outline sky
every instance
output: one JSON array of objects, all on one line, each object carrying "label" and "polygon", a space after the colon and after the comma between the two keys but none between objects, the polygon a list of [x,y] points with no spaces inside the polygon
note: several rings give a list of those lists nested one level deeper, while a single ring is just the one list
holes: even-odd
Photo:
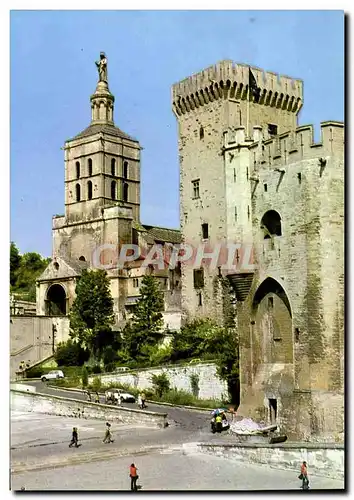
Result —
[{"label": "sky", "polygon": [[304,105],[299,116],[299,125],[313,123],[315,127],[315,140],[320,139],[319,122],[329,120],[344,121],[344,11],[55,11],[48,11],[11,11],[10,23],[10,236],[22,253],[34,251],[46,256],[52,255],[51,216],[64,212],[64,143],[90,124],[90,96],[95,90],[97,79],[95,63],[101,50],[107,54],[110,91],[115,95],[114,124],[138,140],[143,148],[141,162],[141,221],[146,224],[175,228],[179,228],[179,180],[177,122],[171,108],[171,85],[225,58],[304,80]]}]

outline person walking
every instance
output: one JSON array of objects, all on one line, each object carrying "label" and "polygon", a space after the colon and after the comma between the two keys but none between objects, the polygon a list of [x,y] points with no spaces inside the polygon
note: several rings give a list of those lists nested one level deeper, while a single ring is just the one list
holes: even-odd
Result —
[{"label": "person walking", "polygon": [[78,432],[76,427],[73,427],[72,436],[72,437],[71,441],[69,445],[70,449],[74,444],[76,448],[77,446],[78,448]]},{"label": "person walking", "polygon": [[146,403],[145,405],[146,397],[146,396],[144,392],[141,395],[142,405],[142,409],[146,408]]},{"label": "person walking", "polygon": [[104,443],[113,443],[111,431],[111,424],[107,422],[106,425],[106,429],[105,436],[103,442]]},{"label": "person walking", "polygon": [[131,491],[137,491],[138,489],[136,482],[137,483],[138,476],[139,477],[137,473],[137,468],[133,462],[130,467],[131,488]]},{"label": "person walking", "polygon": [[306,461],[304,461],[301,466],[301,472],[298,478],[302,480],[302,484],[301,489],[306,490],[310,489],[309,488],[309,481],[308,476],[307,465]]},{"label": "person walking", "polygon": [[95,403],[100,403],[100,398],[98,392],[96,391],[95,399]]}]

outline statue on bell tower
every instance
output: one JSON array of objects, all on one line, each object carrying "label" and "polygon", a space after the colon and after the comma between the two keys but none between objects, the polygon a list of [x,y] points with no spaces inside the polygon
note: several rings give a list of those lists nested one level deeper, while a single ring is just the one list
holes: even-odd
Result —
[{"label": "statue on bell tower", "polygon": [[100,52],[100,60],[95,62],[95,63],[97,67],[99,76],[99,80],[108,84],[107,64],[107,60],[106,56],[104,52]]}]

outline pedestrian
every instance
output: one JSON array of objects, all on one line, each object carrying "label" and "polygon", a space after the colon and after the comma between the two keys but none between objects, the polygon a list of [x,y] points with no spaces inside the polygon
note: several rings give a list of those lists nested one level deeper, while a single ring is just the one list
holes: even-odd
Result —
[{"label": "pedestrian", "polygon": [[87,400],[91,402],[91,394],[89,390],[87,390]]},{"label": "pedestrian", "polygon": [[107,422],[106,425],[106,429],[105,436],[103,442],[104,443],[108,442],[109,443],[113,443],[111,431],[111,424]]},{"label": "pedestrian", "polygon": [[133,462],[130,467],[131,488],[131,491],[137,491],[138,489],[137,484],[136,484],[139,477],[137,473],[137,468]]},{"label": "pedestrian", "polygon": [[302,480],[302,484],[301,489],[306,490],[310,489],[309,488],[309,481],[308,476],[307,465],[306,461],[304,461],[301,466],[301,472],[298,478]]},{"label": "pedestrian", "polygon": [[142,409],[142,399],[140,394],[139,394],[137,399],[137,403],[139,408]]},{"label": "pedestrian", "polygon": [[76,448],[77,446],[78,448],[78,432],[76,427],[73,427],[72,436],[72,437],[71,441],[69,445],[70,449],[74,444]]},{"label": "pedestrian", "polygon": [[96,403],[100,403],[100,398],[98,392],[96,391],[95,401]]},{"label": "pedestrian", "polygon": [[142,409],[146,407],[145,403],[146,399],[146,396],[144,392],[141,394],[142,405]]}]

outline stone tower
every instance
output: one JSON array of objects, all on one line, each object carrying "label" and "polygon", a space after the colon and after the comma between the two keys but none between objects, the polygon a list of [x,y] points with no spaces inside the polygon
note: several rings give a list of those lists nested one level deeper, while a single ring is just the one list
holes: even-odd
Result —
[{"label": "stone tower", "polygon": [[239,341],[240,377],[240,415],[276,423],[289,438],[308,441],[343,441],[344,416],[344,123],[330,121],[321,123],[321,141],[315,144],[312,126],[297,126],[297,116],[302,104],[303,82],[225,61],[173,86],[173,109],[178,120],[179,131],[181,227],[183,241],[194,246],[207,245],[209,253],[217,250],[217,244],[235,244],[239,247],[233,262],[234,268],[211,267],[209,259],[196,270],[196,262],[182,264],[182,311],[186,320],[195,317],[210,317],[220,323],[224,323],[225,281],[232,285],[231,297],[236,300],[236,329]]},{"label": "stone tower", "polygon": [[[173,110],[178,120],[180,173],[180,221],[183,240],[195,246],[203,242],[211,246],[231,240],[240,243],[250,243],[252,239],[252,219],[250,171],[247,144],[239,148],[237,161],[227,167],[225,152],[225,134],[229,133],[236,142],[240,131],[245,131],[251,144],[254,126],[264,131],[265,137],[271,137],[297,127],[297,114],[302,107],[303,85],[301,81],[229,61],[223,61],[174,85],[172,90]],[[206,311],[213,311],[217,315],[213,278],[216,273],[204,268],[204,286],[195,288],[193,282],[194,270],[189,266],[183,265],[182,310],[185,316],[204,316]],[[247,99],[251,74],[255,78],[259,91],[257,97],[252,95]]]},{"label": "stone tower", "polygon": [[[117,217],[117,208],[122,213],[130,214],[128,219],[140,220],[140,148],[139,143],[114,125],[114,97],[109,90],[107,72],[100,76],[95,92],[91,97],[91,123],[86,129],[65,143],[65,217],[57,217],[53,220],[54,238],[54,254],[66,256],[75,260],[81,258],[90,261],[95,245],[131,241],[131,227],[125,218]],[[109,219],[104,220],[104,209],[117,207],[114,213],[110,211]],[[100,57],[108,63],[103,52]]]}]

